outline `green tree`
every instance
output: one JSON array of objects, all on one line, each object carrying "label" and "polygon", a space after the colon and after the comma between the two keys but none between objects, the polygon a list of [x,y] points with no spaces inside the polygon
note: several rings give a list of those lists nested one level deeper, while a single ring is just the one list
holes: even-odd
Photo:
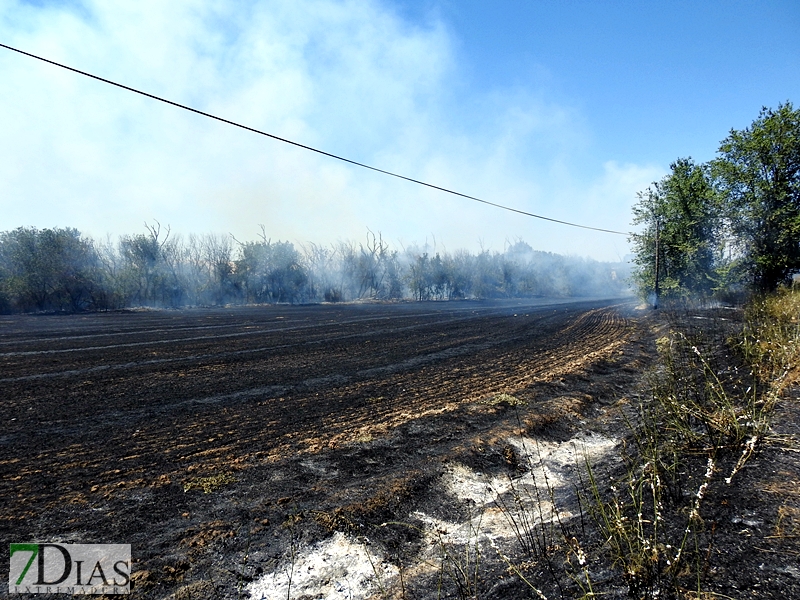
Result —
[{"label": "green tree", "polygon": [[7,311],[15,310],[24,311],[45,310],[76,311],[105,307],[102,301],[103,280],[96,251],[91,241],[72,228],[42,229],[20,227],[12,231],[0,233],[0,310]]},{"label": "green tree", "polygon": [[642,232],[632,235],[635,267],[633,277],[641,296],[648,297],[656,291],[656,265],[658,265],[658,282],[661,295],[672,299],[687,299],[691,297],[708,297],[714,288],[716,267],[719,259],[718,246],[719,218],[718,204],[707,166],[695,164],[690,158],[676,160],[670,167],[671,172],[660,181],[654,183],[638,196],[639,200],[633,209],[634,214],[633,225],[644,225]]},{"label": "green tree", "polygon": [[302,265],[302,257],[292,243],[279,241],[274,243],[262,236],[263,241],[240,243],[239,258],[235,262],[235,275],[242,290],[246,301],[260,303],[296,302],[302,299],[308,277]]},{"label": "green tree", "polygon": [[800,110],[795,110],[788,101],[774,110],[763,107],[758,118],[747,128],[741,131],[733,130],[721,144],[718,158],[713,164],[716,184],[725,201],[726,216],[735,244],[736,255],[754,288],[762,292],[774,290],[779,284],[788,282],[793,272],[800,270]]}]

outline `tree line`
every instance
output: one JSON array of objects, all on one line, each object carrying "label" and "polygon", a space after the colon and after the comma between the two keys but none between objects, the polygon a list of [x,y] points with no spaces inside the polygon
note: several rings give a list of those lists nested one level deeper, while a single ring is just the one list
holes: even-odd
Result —
[{"label": "tree line", "polygon": [[241,242],[230,236],[214,234],[179,236],[157,223],[145,225],[144,232],[98,242],[72,228],[39,229],[26,226],[0,233],[0,313],[105,310],[137,306],[163,307],[216,306],[231,304],[337,302],[363,299],[384,300],[446,300],[476,298],[512,298],[542,296],[618,296],[628,293],[626,265],[558,255],[534,250],[520,239],[501,252],[485,250],[478,253],[440,251],[427,245],[393,249],[381,236],[370,231],[361,243],[343,241],[329,245],[310,243],[299,245],[267,238],[263,226],[258,240]]},{"label": "tree line", "polygon": [[699,165],[690,158],[681,158],[672,163],[669,174],[640,193],[633,209],[635,225],[643,225],[642,231],[631,236],[635,254],[633,280],[642,298],[658,296],[668,300],[709,299],[730,299],[751,293],[766,293],[791,282],[794,274],[800,272],[800,112],[788,102],[775,109],[763,108],[755,121],[744,130],[734,130],[721,142],[716,159]]}]

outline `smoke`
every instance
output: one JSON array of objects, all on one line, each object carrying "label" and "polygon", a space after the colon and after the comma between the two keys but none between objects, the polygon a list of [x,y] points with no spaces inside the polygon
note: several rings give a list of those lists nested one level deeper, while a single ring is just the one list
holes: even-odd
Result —
[{"label": "smoke", "polygon": [[484,250],[476,255],[462,249],[453,253],[426,244],[398,249],[370,230],[362,242],[342,241],[329,245],[310,243],[297,247],[289,241],[272,241],[263,230],[260,239],[242,242],[221,234],[191,235],[185,239],[155,222],[142,233],[122,235],[116,244],[95,242],[74,229],[49,229],[21,228],[0,234],[0,312],[105,310],[133,306],[175,307],[238,304],[334,302],[362,300],[442,300],[544,297],[607,297],[628,295],[627,266],[536,251],[520,239],[502,252]]},{"label": "smoke", "polygon": [[[0,36],[12,45],[283,137],[527,211],[617,229],[627,223],[634,193],[658,175],[650,167],[612,164],[587,170],[573,157],[582,155],[592,135],[579,111],[548,99],[535,85],[485,89],[471,85],[453,30],[436,16],[414,22],[402,18],[392,4],[376,0],[278,0],[267,3],[246,3],[126,1],[36,4],[12,0],[0,6]],[[0,231],[23,225],[44,228],[70,223],[95,236],[126,233],[132,225],[158,218],[183,234],[220,229],[246,239],[256,223],[264,223],[269,237],[333,244],[338,236],[356,240],[369,225],[393,240],[422,239],[432,231],[450,247],[502,246],[505,235],[533,240],[537,247],[610,259],[626,252],[624,240],[587,232],[574,235],[560,228],[359,169],[194,115],[5,51],[0,63],[8,93],[0,96],[0,182]]]}]

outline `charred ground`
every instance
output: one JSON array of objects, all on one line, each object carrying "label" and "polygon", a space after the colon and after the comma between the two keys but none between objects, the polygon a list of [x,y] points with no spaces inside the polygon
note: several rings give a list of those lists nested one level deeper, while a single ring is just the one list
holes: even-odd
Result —
[{"label": "charred ground", "polygon": [[[470,507],[440,489],[441,474],[456,463],[488,473],[519,471],[519,459],[504,440],[519,431],[544,439],[565,440],[581,429],[606,429],[616,436],[624,429],[613,405],[637,392],[641,373],[653,356],[654,323],[635,315],[632,304],[606,301],[562,304],[486,303],[473,302],[259,307],[178,311],[133,311],[87,315],[3,317],[0,341],[3,429],[0,438],[0,530],[7,541],[42,541],[131,543],[134,557],[134,595],[141,598],[246,596],[245,584],[276,568],[292,549],[341,533],[362,536],[394,563],[411,562],[423,541],[412,516],[417,509],[455,519]],[[776,523],[794,533],[796,495],[790,490],[775,498],[782,478],[771,483],[770,515],[747,520],[770,532]],[[491,598],[528,597],[530,590],[496,564],[485,572],[484,596]],[[726,497],[725,509],[739,519],[756,499],[744,494],[741,501]],[[524,411],[491,400],[506,393],[525,403]],[[779,590],[792,575],[789,563],[770,587]],[[417,591],[409,582],[408,597],[424,597],[425,577],[419,576]],[[380,526],[399,520],[410,526]],[[734,580],[748,570],[724,575]]]}]

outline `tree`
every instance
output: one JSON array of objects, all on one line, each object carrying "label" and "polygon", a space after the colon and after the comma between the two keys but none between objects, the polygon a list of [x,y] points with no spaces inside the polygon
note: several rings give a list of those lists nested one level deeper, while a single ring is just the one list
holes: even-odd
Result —
[{"label": "tree", "polygon": [[124,266],[120,275],[129,300],[137,304],[169,306],[173,307],[182,305],[183,291],[177,278],[177,262],[180,254],[176,240],[171,240],[169,226],[162,238],[161,224],[157,220],[154,225],[144,224],[148,234],[139,234],[131,236],[124,236],[120,239],[119,250]]},{"label": "tree", "polygon": [[302,245],[303,253],[302,259],[307,273],[306,292],[307,298],[311,300],[324,300],[330,302],[338,302],[343,300],[343,291],[340,279],[336,272],[341,270],[341,261],[337,260],[338,252],[335,246],[329,248],[312,242]]},{"label": "tree", "polygon": [[712,163],[717,186],[725,201],[727,221],[736,242],[737,254],[752,286],[758,291],[767,292],[790,280],[792,273],[800,270],[800,110],[795,110],[788,101],[775,110],[764,108],[751,126],[741,131],[731,130],[730,134],[721,144],[719,151],[720,157]]},{"label": "tree", "polygon": [[239,249],[239,259],[235,261],[235,275],[244,293],[246,301],[260,303],[296,302],[302,299],[308,277],[302,265],[302,257],[291,242],[271,242],[265,235],[262,227],[262,241],[241,243]]},{"label": "tree", "polygon": [[0,309],[7,311],[16,309],[24,311],[39,310],[79,311],[94,308],[105,308],[101,295],[102,280],[97,253],[91,241],[72,228],[42,230],[20,227],[15,230],[0,234]]},{"label": "tree", "polygon": [[408,286],[415,300],[420,301],[431,300],[433,281],[429,257],[427,251],[410,256],[406,278]]},{"label": "tree", "polygon": [[474,264],[474,257],[465,250],[457,250],[451,259],[448,256],[448,264],[451,275],[450,284],[450,299],[461,299],[470,297],[472,294],[472,288]]},{"label": "tree", "polygon": [[713,291],[718,260],[719,233],[718,202],[711,182],[708,166],[695,164],[690,157],[671,163],[671,173],[638,194],[639,201],[633,208],[635,225],[644,225],[644,230],[631,236],[634,249],[636,267],[633,276],[641,295],[647,297],[656,293],[656,281],[664,297],[675,299],[687,299],[691,297],[707,297]]},{"label": "tree", "polygon": [[496,253],[491,253],[488,249],[484,249],[475,257],[474,266],[474,273],[472,287],[475,297],[482,298],[494,298],[502,296],[503,278],[502,270],[499,265],[500,261],[500,256]]},{"label": "tree", "polygon": [[236,297],[236,289],[233,279],[233,262],[232,258],[233,250],[230,237],[207,234],[201,239],[200,244],[202,252],[203,261],[206,267],[207,274],[207,282],[205,288],[204,300],[212,304],[221,305]]},{"label": "tree", "polygon": [[358,253],[353,253],[353,266],[354,286],[358,288],[358,298],[392,298],[397,290],[392,288],[400,283],[396,276],[392,281],[392,269],[397,266],[391,263],[396,261],[396,253],[390,253],[388,244],[384,241],[380,232],[376,236],[372,231],[367,230],[366,245],[360,244]]}]

